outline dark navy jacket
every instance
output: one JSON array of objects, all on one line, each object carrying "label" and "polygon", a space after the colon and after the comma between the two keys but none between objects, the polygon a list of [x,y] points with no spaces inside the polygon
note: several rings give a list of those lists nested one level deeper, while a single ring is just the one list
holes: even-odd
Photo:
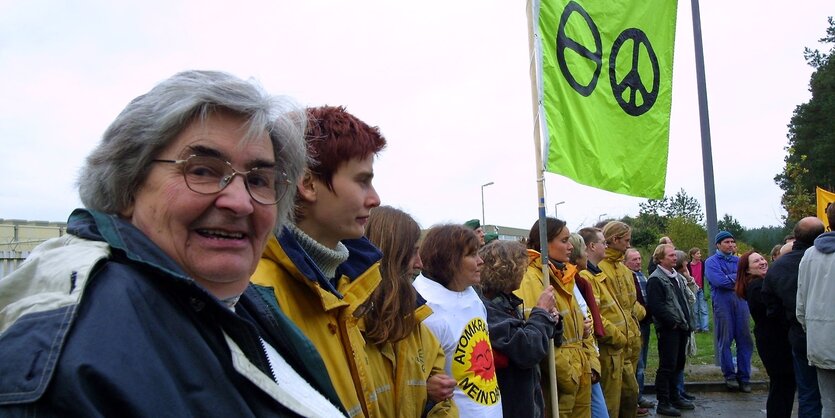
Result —
[{"label": "dark navy jacket", "polygon": [[[259,337],[271,344],[296,371],[336,405],[340,405],[317,352],[291,323],[264,313],[271,310],[257,288],[250,286],[232,311],[199,286],[137,228],[115,216],[78,209],[69,218],[67,244],[55,250],[56,259],[61,259],[60,251],[82,259],[91,255],[90,242],[104,242],[109,255],[99,260],[87,273],[75,270],[40,278],[53,257],[43,257],[38,268],[30,266],[33,286],[40,286],[40,279],[63,282],[59,286],[47,285],[31,299],[32,309],[10,323],[3,314],[15,311],[15,304],[0,302],[0,416],[67,416],[242,417],[297,416],[256,384],[253,375],[273,377]],[[60,299],[72,294],[76,302],[55,305],[49,300]],[[242,371],[241,360],[255,366]]]},{"label": "dark navy jacket", "polygon": [[554,323],[546,311],[538,307],[533,308],[527,322],[524,318],[521,299],[514,295],[501,293],[492,299],[481,297],[486,309],[490,340],[496,360],[496,372],[502,397],[503,416],[540,418],[544,414],[544,398],[541,387],[539,365],[548,355],[548,339],[555,338],[555,347],[560,345],[563,329],[563,322]]}]

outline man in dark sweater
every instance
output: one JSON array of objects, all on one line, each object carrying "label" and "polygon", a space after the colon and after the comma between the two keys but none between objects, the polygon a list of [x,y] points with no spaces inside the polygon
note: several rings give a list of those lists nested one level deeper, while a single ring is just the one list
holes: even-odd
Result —
[{"label": "man in dark sweater", "polygon": [[788,321],[789,327],[788,339],[792,347],[795,375],[797,383],[799,416],[808,417],[820,417],[822,409],[821,400],[815,368],[808,364],[806,345],[806,334],[796,318],[796,302],[799,265],[805,251],[813,245],[815,239],[824,232],[823,222],[814,217],[807,217],[800,220],[796,225],[793,231],[796,239],[790,252],[778,258],[767,272],[763,283],[762,294],[769,316],[784,315]]}]

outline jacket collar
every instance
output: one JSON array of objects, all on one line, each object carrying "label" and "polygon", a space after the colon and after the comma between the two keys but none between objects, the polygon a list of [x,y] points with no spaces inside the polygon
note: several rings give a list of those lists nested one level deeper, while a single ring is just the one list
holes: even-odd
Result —
[{"label": "jacket collar", "polygon": [[143,233],[128,221],[113,214],[109,214],[87,209],[76,209],[71,213],[68,222],[67,232],[85,239],[105,242],[113,249],[115,254],[121,254],[129,260],[156,268],[176,277],[191,281],[181,267],[176,263]]},{"label": "jacket collar", "polygon": [[493,302],[493,303],[506,309],[511,309],[515,310],[517,307],[523,303],[523,300],[517,296],[511,293],[500,292],[489,301]]},{"label": "jacket collar", "polygon": [[678,273],[674,271],[673,273],[674,275],[675,276],[671,277],[659,266],[659,268],[656,268],[650,276],[651,277],[655,277],[663,280],[668,281],[675,279],[677,280]]},{"label": "jacket collar", "polygon": [[[578,273],[578,268],[574,265],[569,263],[553,262],[549,260],[548,263],[551,279],[559,282],[564,285],[573,281],[574,277]],[[542,263],[541,254],[537,251],[533,249],[527,249],[529,260],[529,264],[541,269]]]},{"label": "jacket collar", "polygon": [[727,261],[733,261],[736,256],[731,253],[726,254],[726,253],[717,250],[715,254],[718,258],[723,259]]},{"label": "jacket collar", "polygon": [[612,263],[623,262],[625,253],[614,249],[610,247],[605,249],[605,259],[611,261]]},{"label": "jacket collar", "polygon": [[[331,281],[323,274],[310,257],[302,248],[291,231],[287,227],[283,227],[277,239],[278,243],[292,263],[304,277],[319,284],[324,289],[341,298],[343,297]],[[347,276],[351,282],[370,269],[373,265],[381,260],[382,254],[366,237],[340,241],[349,249],[349,258],[337,268],[336,277]]]}]

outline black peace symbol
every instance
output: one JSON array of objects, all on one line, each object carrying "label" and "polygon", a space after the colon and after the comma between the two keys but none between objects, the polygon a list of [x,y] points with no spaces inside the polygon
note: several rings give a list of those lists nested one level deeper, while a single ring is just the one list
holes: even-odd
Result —
[{"label": "black peace symbol", "polygon": [[[609,63],[609,74],[610,82],[615,99],[626,113],[633,116],[639,116],[650,110],[656,101],[658,94],[660,82],[660,71],[658,59],[645,33],[638,28],[630,28],[623,31],[616,39],[612,47]],[[632,51],[631,68],[619,83],[617,80],[616,67],[617,57],[622,47],[628,39],[633,41]],[[644,84],[641,76],[638,71],[639,53],[642,45],[646,48],[652,68],[652,89],[648,90]],[[630,89],[628,101],[622,97],[626,89]],[[637,96],[639,92],[643,101],[641,105],[637,105]]]},{"label": "black peace symbol", "polygon": [[[588,97],[592,93],[596,86],[602,67],[602,43],[600,33],[595,23],[589,15],[578,3],[571,1],[566,6],[561,15],[556,38],[556,48],[557,60],[562,74],[572,88],[584,97]],[[592,78],[587,85],[583,85],[578,82],[571,73],[565,61],[565,49],[570,49],[584,57],[593,61],[595,65],[595,69]],[[569,38],[565,32],[565,27],[570,16],[575,12],[583,17],[591,32],[594,38],[595,46],[595,51],[593,52],[573,39]]]}]

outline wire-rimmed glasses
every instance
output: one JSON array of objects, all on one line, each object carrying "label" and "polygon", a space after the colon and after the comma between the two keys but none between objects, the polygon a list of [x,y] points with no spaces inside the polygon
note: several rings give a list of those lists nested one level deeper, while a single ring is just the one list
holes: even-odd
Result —
[{"label": "wire-rimmed glasses", "polygon": [[156,159],[152,162],[169,163],[181,165],[183,176],[189,189],[200,194],[209,195],[218,193],[231,183],[236,175],[242,176],[247,190],[252,199],[262,205],[272,205],[277,203],[286,191],[290,182],[285,172],[279,170],[275,167],[256,167],[244,172],[238,171],[232,167],[231,163],[218,157],[197,155],[190,155],[185,159],[177,160]]}]

